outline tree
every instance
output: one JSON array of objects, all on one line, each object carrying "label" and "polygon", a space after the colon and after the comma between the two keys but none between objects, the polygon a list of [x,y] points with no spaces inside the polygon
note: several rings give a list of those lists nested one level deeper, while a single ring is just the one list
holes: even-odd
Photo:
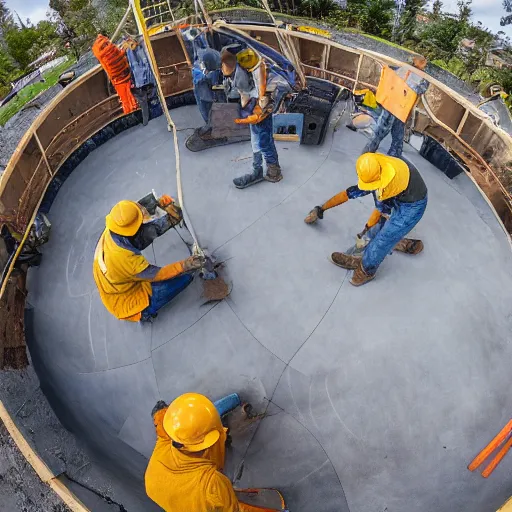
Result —
[{"label": "tree", "polygon": [[472,9],[471,6],[472,0],[459,0],[457,3],[459,10],[458,18],[460,23],[467,26],[469,22],[470,17],[472,13]]},{"label": "tree", "polygon": [[7,95],[10,90],[10,83],[13,77],[15,71],[15,67],[9,54],[4,50],[0,46],[0,99]]},{"label": "tree", "polygon": [[435,0],[432,7],[432,19],[437,20],[441,17],[443,4],[440,0]]},{"label": "tree", "polygon": [[16,27],[17,28],[10,28],[5,35],[5,41],[10,55],[18,65],[20,69],[25,70],[28,66],[35,58],[32,49],[38,38],[37,31],[32,27],[20,29]]},{"label": "tree", "polygon": [[501,26],[505,26],[511,24],[512,24],[512,0],[503,0],[503,6],[505,10],[509,14],[501,18],[500,23]]},{"label": "tree", "polygon": [[55,11],[53,18],[58,27],[58,32],[61,38],[71,50],[77,60],[85,50],[90,47],[95,38],[101,31],[98,22],[98,15],[96,10],[89,0],[50,0],[49,7]]},{"label": "tree", "polygon": [[396,38],[401,44],[406,40],[412,39],[417,29],[417,17],[422,11],[427,3],[426,0],[407,0],[404,9],[400,18],[400,26],[396,34]]}]

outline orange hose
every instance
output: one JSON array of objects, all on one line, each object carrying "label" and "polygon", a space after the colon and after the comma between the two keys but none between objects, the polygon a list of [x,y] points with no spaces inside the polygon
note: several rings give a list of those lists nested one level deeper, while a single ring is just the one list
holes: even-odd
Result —
[{"label": "orange hose", "polygon": [[492,460],[482,473],[483,478],[488,478],[510,449],[512,446],[512,437],[511,437]]},{"label": "orange hose", "polygon": [[479,467],[492,452],[501,445],[506,438],[512,431],[512,418],[505,426],[489,444],[478,454],[468,467],[469,470],[472,471]]}]

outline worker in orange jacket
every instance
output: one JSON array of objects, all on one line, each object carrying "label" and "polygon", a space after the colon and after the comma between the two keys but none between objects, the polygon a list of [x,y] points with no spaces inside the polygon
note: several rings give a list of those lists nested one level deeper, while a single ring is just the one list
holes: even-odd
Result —
[{"label": "worker in orange jacket", "polygon": [[[160,309],[188,286],[193,280],[191,272],[202,267],[204,261],[198,255],[161,267],[149,263],[141,252],[152,243],[155,238],[159,237],[181,221],[181,211],[170,196],[163,195],[158,201],[158,207],[166,211],[166,215],[150,221],[150,214],[140,203],[124,200],[116,204],[106,218],[106,227],[97,244],[93,265],[93,274],[102,301],[109,312],[121,320],[140,321],[149,321],[156,316]],[[144,216],[149,220],[144,222]]]},{"label": "worker in orange jacket", "polygon": [[167,512],[277,512],[266,508],[256,507],[239,502],[230,480],[221,472],[224,466],[225,453],[226,431],[222,424],[219,412],[215,404],[202,394],[187,393],[177,398],[168,406],[162,401],[158,402],[152,412],[157,436],[156,444],[145,474],[145,485],[148,496]]}]

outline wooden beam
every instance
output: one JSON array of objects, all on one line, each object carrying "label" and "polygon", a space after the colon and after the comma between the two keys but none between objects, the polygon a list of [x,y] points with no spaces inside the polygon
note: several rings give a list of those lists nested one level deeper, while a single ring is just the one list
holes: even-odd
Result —
[{"label": "wooden beam", "polygon": [[29,444],[21,433],[9,414],[2,401],[0,401],[0,419],[5,426],[11,437],[24,457],[34,470],[42,481],[50,487],[73,512],[91,512],[85,506],[58,478],[48,467]]},{"label": "wooden beam", "polygon": [[42,158],[43,158],[47,168],[50,177],[52,177],[53,176],[50,164],[49,164],[45,150],[43,147],[37,134],[37,132],[34,132],[34,137],[39,148],[42,154]]}]

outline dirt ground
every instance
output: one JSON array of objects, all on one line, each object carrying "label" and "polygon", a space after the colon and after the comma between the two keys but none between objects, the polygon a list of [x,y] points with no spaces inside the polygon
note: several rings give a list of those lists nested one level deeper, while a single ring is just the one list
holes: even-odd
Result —
[{"label": "dirt ground", "polygon": [[42,482],[23,456],[10,436],[4,424],[0,421],[0,509],[4,511],[43,512],[65,512],[69,510],[60,499],[47,485]]}]

